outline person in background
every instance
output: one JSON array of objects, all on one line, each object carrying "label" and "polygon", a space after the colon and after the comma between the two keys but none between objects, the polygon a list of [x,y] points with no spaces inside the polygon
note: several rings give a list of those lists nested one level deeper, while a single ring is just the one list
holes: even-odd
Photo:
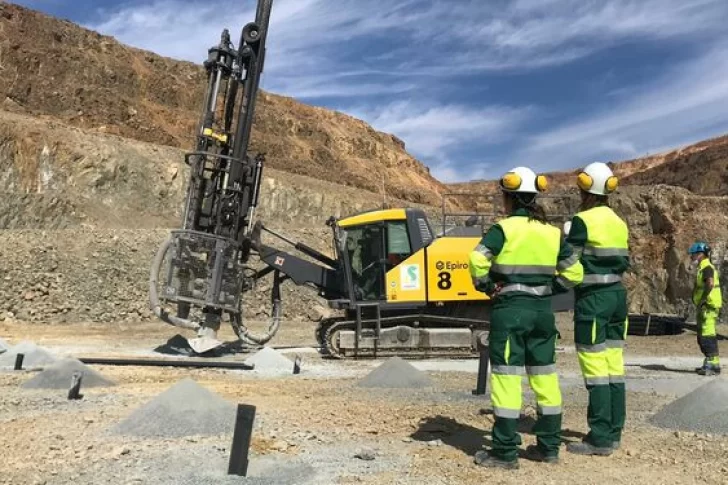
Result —
[{"label": "person in background", "polygon": [[702,367],[695,370],[698,374],[708,376],[719,375],[721,371],[719,357],[719,352],[716,331],[716,324],[722,304],[722,294],[720,286],[719,274],[710,260],[710,248],[707,243],[699,241],[691,245],[688,251],[692,264],[698,268],[691,301],[696,305],[697,325],[698,329],[697,340],[701,351],[705,357]]}]

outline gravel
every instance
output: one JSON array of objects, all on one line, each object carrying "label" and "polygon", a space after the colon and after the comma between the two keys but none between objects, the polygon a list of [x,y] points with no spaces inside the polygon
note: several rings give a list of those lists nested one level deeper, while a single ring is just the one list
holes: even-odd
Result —
[{"label": "gravel", "polygon": [[357,383],[359,387],[383,388],[423,388],[433,386],[433,383],[427,374],[419,370],[404,360],[398,357],[394,357],[384,362]]},{"label": "gravel", "polygon": [[274,349],[269,347],[265,347],[244,361],[246,363],[255,365],[255,371],[266,373],[292,373],[294,364],[292,361]]},{"label": "gravel", "polygon": [[191,379],[185,378],[146,404],[132,412],[127,418],[111,429],[112,434],[131,435],[150,438],[172,438],[190,436],[217,435],[233,431],[236,413],[236,406],[201,386]]},{"label": "gravel", "polygon": [[728,434],[728,381],[724,378],[716,378],[715,380],[700,387],[694,391],[676,400],[665,406],[649,420],[657,426],[670,429],[718,434]]},{"label": "gravel", "polygon": [[109,387],[116,384],[76,359],[64,359],[52,365],[22,384],[21,387],[27,389],[65,389],[70,388],[72,381],[73,374],[76,372],[83,372],[83,378],[81,384],[81,388],[98,387]]},{"label": "gravel", "polygon": [[22,341],[0,355],[0,367],[14,367],[16,358],[18,354],[24,354],[23,365],[23,369],[28,369],[41,368],[54,363],[58,360],[55,356],[46,349],[38,346],[34,343],[30,341]]}]

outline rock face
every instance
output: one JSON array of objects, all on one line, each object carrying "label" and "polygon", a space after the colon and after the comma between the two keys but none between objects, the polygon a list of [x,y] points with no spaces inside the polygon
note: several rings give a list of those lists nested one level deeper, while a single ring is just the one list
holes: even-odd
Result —
[{"label": "rock face", "polygon": [[[206,74],[201,65],[177,61],[123,45],[111,38],[82,28],[74,24],[14,5],[2,3],[0,7],[0,48],[2,63],[0,71],[0,109],[61,120],[70,125],[122,136],[161,145],[190,149],[203,102]],[[261,92],[257,103],[255,123],[252,135],[252,151],[265,153],[270,167],[364,189],[413,202],[438,204],[445,186],[430,175],[428,169],[405,151],[404,143],[394,136],[376,131],[363,122],[344,114],[307,106],[292,99]],[[107,175],[122,168],[108,167]],[[97,182],[101,184],[110,182],[103,176]],[[202,61],[208,54],[204,51],[199,53]],[[210,46],[220,40],[210,39]]]}]

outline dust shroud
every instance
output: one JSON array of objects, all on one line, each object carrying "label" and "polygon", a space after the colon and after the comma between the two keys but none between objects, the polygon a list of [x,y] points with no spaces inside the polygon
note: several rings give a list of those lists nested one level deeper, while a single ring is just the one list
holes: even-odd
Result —
[{"label": "dust shroud", "polygon": [[373,388],[411,388],[420,389],[430,387],[434,385],[429,376],[399,357],[394,357],[385,361],[357,383],[358,387]]},{"label": "dust shroud", "polygon": [[658,427],[677,430],[728,435],[728,379],[719,377],[672,402],[666,405],[648,420]]}]

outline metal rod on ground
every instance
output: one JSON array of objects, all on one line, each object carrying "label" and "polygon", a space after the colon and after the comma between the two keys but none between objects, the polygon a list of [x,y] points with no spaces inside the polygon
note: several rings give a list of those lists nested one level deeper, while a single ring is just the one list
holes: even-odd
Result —
[{"label": "metal rod on ground", "polygon": [[489,365],[489,347],[486,346],[481,349],[480,353],[479,362],[478,373],[476,385],[476,389],[472,391],[472,395],[484,395],[486,392],[487,381],[487,377]]},{"label": "metal rod on ground", "polygon": [[15,365],[14,366],[14,370],[21,370],[24,358],[24,354],[20,353],[16,355]]},{"label": "metal rod on ground", "polygon": [[249,462],[248,458],[255,415],[256,407],[252,405],[238,404],[232,445],[231,449],[229,462],[228,475],[247,476],[247,471]]},{"label": "metal rod on ground", "polygon": [[72,382],[70,390],[69,388],[68,399],[71,400],[75,400],[82,399],[83,395],[80,392],[81,385],[83,377],[83,372],[74,372],[72,378]]},{"label": "metal rod on ground", "polygon": [[219,368],[253,370],[255,365],[241,362],[228,362],[212,361],[208,362],[198,361],[174,360],[134,359],[112,358],[81,358],[80,361],[85,364],[111,365],[144,366],[171,367]]},{"label": "metal rod on ground", "polygon": [[301,367],[300,369],[301,360],[301,356],[297,354],[294,361],[293,375],[300,374]]}]

